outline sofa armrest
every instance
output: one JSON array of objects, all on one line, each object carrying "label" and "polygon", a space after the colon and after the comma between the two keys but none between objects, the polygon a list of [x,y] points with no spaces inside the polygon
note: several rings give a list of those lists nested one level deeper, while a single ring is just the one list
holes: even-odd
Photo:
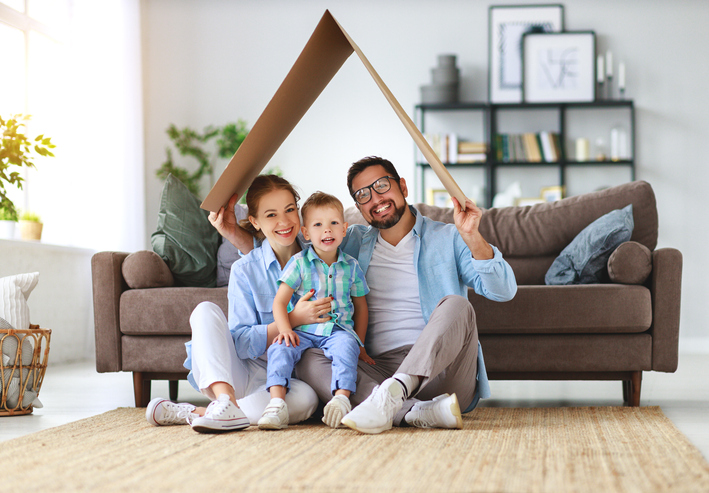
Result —
[{"label": "sofa armrest", "polygon": [[678,365],[678,354],[682,267],[682,255],[679,250],[672,248],[664,248],[653,251],[652,258],[651,290],[653,311],[652,334],[653,339],[652,362],[652,367],[654,371],[675,372]]},{"label": "sofa armrest", "polygon": [[120,299],[122,292],[128,289],[121,270],[123,262],[129,254],[122,252],[98,252],[92,258],[92,275],[96,352],[96,368],[98,372],[113,372],[122,370],[121,338],[119,312]]}]

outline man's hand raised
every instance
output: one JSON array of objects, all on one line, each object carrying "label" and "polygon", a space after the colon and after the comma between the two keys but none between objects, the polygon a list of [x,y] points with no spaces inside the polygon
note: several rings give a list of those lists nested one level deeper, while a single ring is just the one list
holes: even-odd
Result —
[{"label": "man's hand raised", "polygon": [[482,211],[469,199],[466,200],[465,207],[465,211],[463,211],[458,200],[452,196],[454,207],[454,222],[461,236],[470,250],[474,258],[478,260],[488,259],[492,259],[494,255],[492,248],[482,236],[479,231],[480,222],[482,215]]}]

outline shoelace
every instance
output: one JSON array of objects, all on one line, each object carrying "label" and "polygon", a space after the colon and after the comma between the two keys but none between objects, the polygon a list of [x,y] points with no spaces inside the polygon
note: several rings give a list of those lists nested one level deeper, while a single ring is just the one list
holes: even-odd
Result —
[{"label": "shoelace", "polygon": [[208,406],[205,415],[218,416],[222,415],[226,410],[229,403],[229,398],[223,400],[219,399],[212,401]]},{"label": "shoelace", "polygon": [[164,409],[163,420],[173,424],[183,423],[185,421],[189,422],[189,418],[192,412],[190,409],[173,405],[162,406]]},{"label": "shoelace", "polygon": [[369,398],[376,406],[384,411],[386,417],[393,416],[395,413],[399,403],[388,391],[383,391],[379,392],[379,386],[376,386]]},{"label": "shoelace", "polygon": [[435,403],[418,403],[415,407],[410,410],[417,413],[417,417],[412,420],[411,424],[416,427],[421,428],[428,428],[432,427],[431,423],[436,421],[437,417],[435,411]]}]

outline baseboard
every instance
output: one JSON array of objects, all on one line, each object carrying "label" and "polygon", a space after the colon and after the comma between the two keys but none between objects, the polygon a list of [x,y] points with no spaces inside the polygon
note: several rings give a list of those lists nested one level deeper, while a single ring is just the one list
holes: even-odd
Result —
[{"label": "baseboard", "polygon": [[692,337],[684,338],[680,337],[679,342],[679,354],[709,354],[709,337]]}]

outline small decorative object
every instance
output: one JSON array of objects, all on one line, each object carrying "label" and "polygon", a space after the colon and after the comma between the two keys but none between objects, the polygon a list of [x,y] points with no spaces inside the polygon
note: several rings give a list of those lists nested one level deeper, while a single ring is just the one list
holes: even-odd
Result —
[{"label": "small decorative object", "polygon": [[561,32],[563,28],[563,6],[559,4],[548,5],[500,6],[491,6],[489,10],[489,61],[488,66],[489,100],[493,103],[516,103],[522,101],[522,61],[521,42],[523,34],[531,32]]},{"label": "small decorative object", "polygon": [[615,161],[629,159],[628,144],[627,131],[621,126],[616,126],[611,130],[610,139],[610,160]]},{"label": "small decorative object", "polygon": [[446,189],[428,189],[428,204],[431,205],[443,208],[451,207],[453,206],[452,201],[450,195]]},{"label": "small decorative object", "polygon": [[613,99],[612,81],[613,77],[613,60],[612,53],[609,49],[606,54],[606,70],[607,86],[606,91],[607,89],[606,99]]},{"label": "small decorative object", "polygon": [[527,33],[523,35],[523,98],[525,102],[589,102],[595,99],[594,71],[595,35],[593,31],[578,32],[548,33]]},{"label": "small decorative object", "polygon": [[564,192],[564,188],[561,186],[552,186],[548,187],[541,188],[541,197],[544,202],[554,202],[563,198]]},{"label": "small decorative object", "polygon": [[40,241],[42,233],[43,225],[39,216],[36,214],[29,212],[24,212],[20,217],[19,223],[21,240]]},{"label": "small decorative object", "polygon": [[620,61],[618,69],[618,84],[620,99],[624,99],[626,80],[625,63]]},{"label": "small decorative object", "polygon": [[456,55],[450,54],[438,55],[438,66],[431,69],[432,81],[431,85],[425,85],[421,86],[421,101],[425,104],[430,104],[453,103],[458,101],[459,83],[459,70],[456,66]]},{"label": "small decorative object", "polygon": [[598,137],[595,142],[595,153],[597,161],[605,161],[607,158],[607,150],[605,141],[602,137]]},{"label": "small decorative object", "polygon": [[599,99],[602,99],[604,94],[604,84],[605,80],[604,73],[604,59],[602,55],[598,55],[597,60],[597,70],[596,72],[597,76],[598,90],[597,92]]},{"label": "small decorative object", "polygon": [[[27,122],[31,119],[31,115],[13,115],[7,119],[0,117],[0,166],[0,208],[4,209],[10,216],[17,220],[17,213],[14,203],[6,196],[6,184],[22,189],[22,184],[24,180],[21,175],[22,167],[35,168],[34,160],[36,156],[51,157],[55,155],[49,150],[55,148],[50,138],[43,135],[31,139],[25,134]],[[18,166],[19,170],[11,171],[11,166]]]},{"label": "small decorative object", "polygon": [[588,138],[577,138],[575,142],[575,160],[581,162],[589,160],[590,152],[589,153],[590,145]]},{"label": "small decorative object", "polygon": [[496,194],[493,200],[492,207],[497,208],[514,206],[518,199],[522,198],[522,191],[520,181],[515,181],[508,186],[504,191]]}]

